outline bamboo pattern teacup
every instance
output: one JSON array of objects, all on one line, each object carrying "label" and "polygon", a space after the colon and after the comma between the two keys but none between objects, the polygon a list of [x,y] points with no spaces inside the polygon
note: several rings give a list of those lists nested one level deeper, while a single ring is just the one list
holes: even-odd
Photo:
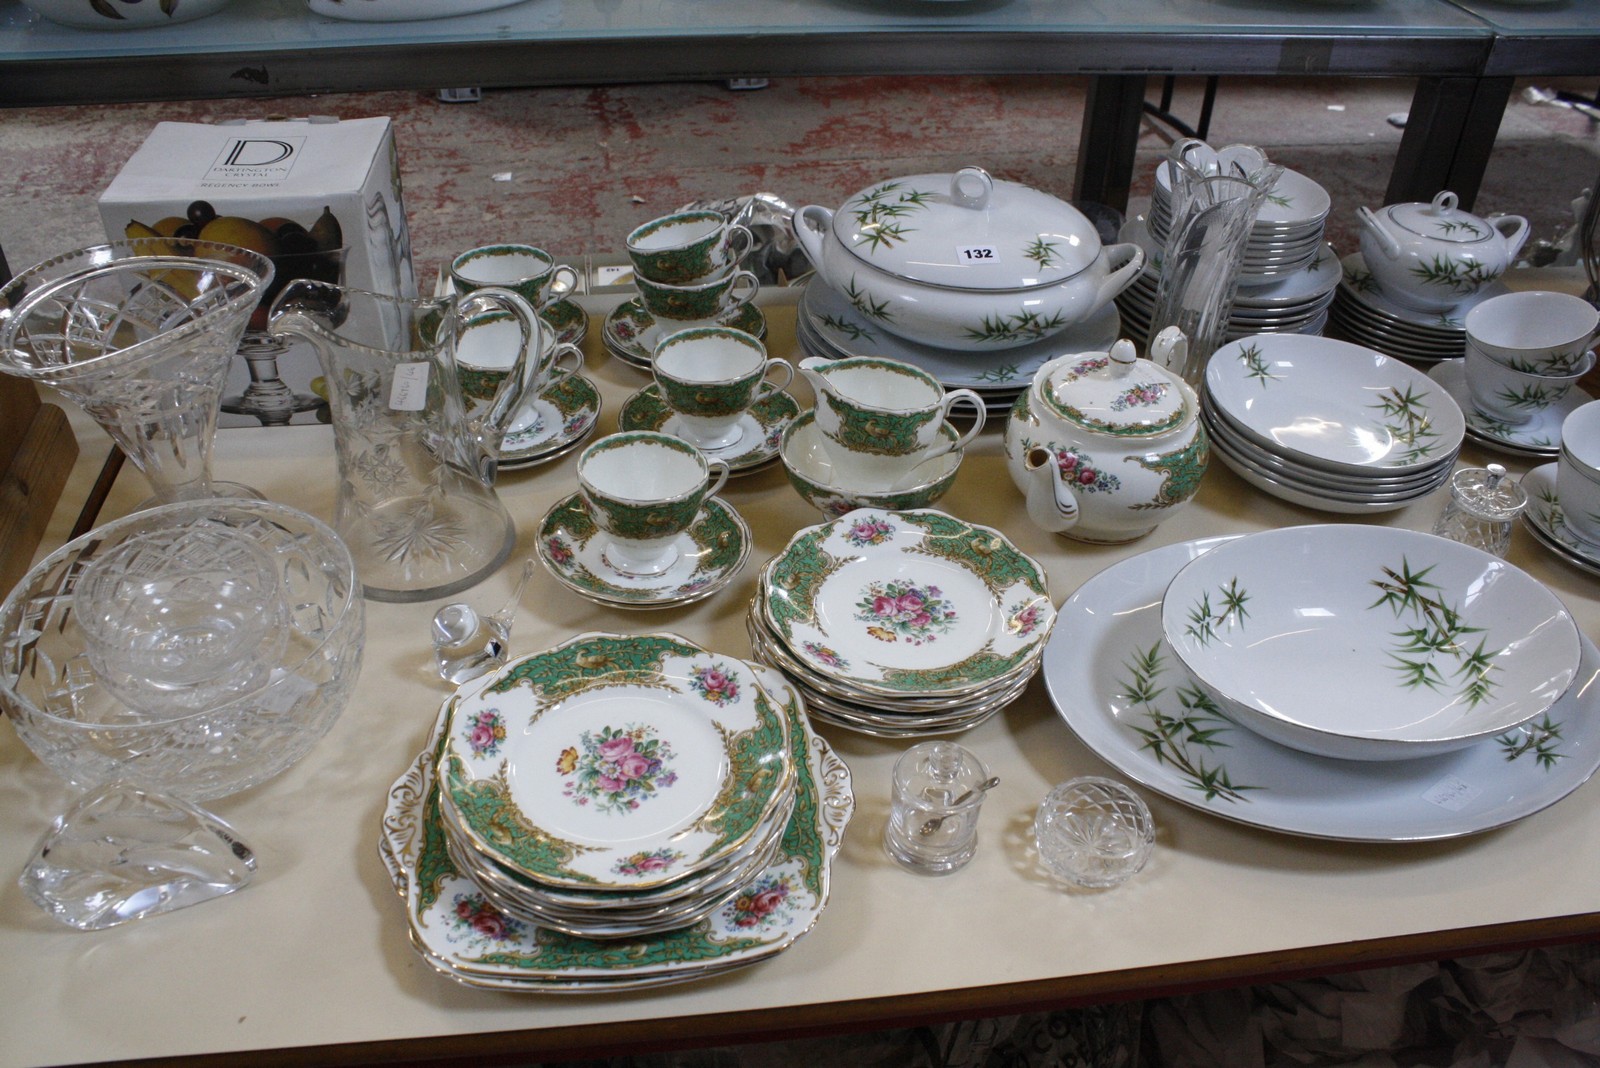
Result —
[{"label": "bamboo pattern teacup", "polygon": [[708,459],[695,445],[668,434],[641,431],[613,434],[590,445],[579,457],[577,471],[580,492],[597,527],[609,538],[601,559],[619,572],[632,575],[654,575],[667,571],[681,555],[674,541],[692,526],[705,501],[720,491],[729,476],[728,464],[720,459]]},{"label": "bamboo pattern teacup", "polygon": [[724,449],[739,443],[744,434],[740,419],[755,402],[765,381],[780,391],[792,380],[793,366],[778,357],[769,358],[763,344],[753,336],[730,327],[699,327],[673,332],[656,345],[653,357],[653,374],[663,400],[674,413],[674,431],[703,450]]},{"label": "bamboo pattern teacup", "polygon": [[[947,392],[936,378],[913,365],[878,357],[856,357],[833,361],[809,356],[798,365],[816,394],[816,422],[823,435],[823,447],[842,478],[855,488],[890,488],[921,464],[965,445],[984,427],[986,411],[982,398],[970,388]],[[940,433],[953,408],[962,402],[974,409],[974,425],[953,437]]]}]

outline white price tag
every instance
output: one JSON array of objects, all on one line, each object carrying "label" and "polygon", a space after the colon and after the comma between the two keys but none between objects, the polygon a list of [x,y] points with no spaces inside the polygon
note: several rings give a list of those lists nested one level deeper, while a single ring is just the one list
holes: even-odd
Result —
[{"label": "white price tag", "polygon": [[1442,808],[1455,812],[1463,810],[1481,793],[1481,789],[1470,784],[1454,776],[1448,776],[1435,784],[1423,794],[1424,799]]},{"label": "white price tag", "polygon": [[394,372],[388,404],[391,409],[398,411],[421,411],[425,409],[430,365],[424,361],[398,365]]},{"label": "white price tag", "polygon": [[972,266],[992,265],[999,262],[999,255],[998,250],[991,246],[963,246],[957,248],[956,253],[957,264]]}]

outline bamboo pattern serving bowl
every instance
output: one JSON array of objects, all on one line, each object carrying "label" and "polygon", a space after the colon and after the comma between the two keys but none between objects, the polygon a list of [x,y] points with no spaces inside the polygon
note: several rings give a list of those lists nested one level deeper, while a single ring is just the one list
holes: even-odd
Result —
[{"label": "bamboo pattern serving bowl", "polygon": [[1183,567],[1168,586],[1162,602],[1162,631],[1178,657],[1231,720],[1282,745],[1323,756],[1360,760],[1398,760],[1446,753],[1537,718],[1561,698],[1576,677],[1580,654],[1579,631],[1565,607],[1547,588],[1521,570],[1486,552],[1426,533],[1365,525],[1326,525],[1272,529],[1220,546]]}]

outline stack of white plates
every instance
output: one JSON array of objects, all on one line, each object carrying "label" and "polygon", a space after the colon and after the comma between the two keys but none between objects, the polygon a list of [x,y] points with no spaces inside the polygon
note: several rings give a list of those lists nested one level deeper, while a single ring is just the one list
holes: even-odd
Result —
[{"label": "stack of white plates", "polygon": [[1202,415],[1215,453],[1232,470],[1263,491],[1293,503],[1330,512],[1355,513],[1397,509],[1430,494],[1447,482],[1465,435],[1465,418],[1447,391],[1422,374],[1371,349],[1328,338],[1265,333],[1218,348],[1208,364],[1202,391]]},{"label": "stack of white plates", "polygon": [[948,389],[970,388],[983,397],[989,417],[1005,416],[1040,366],[1059,355],[1107,350],[1120,337],[1121,324],[1116,305],[1109,303],[1081,322],[1047,338],[1016,347],[993,351],[946,350],[895,336],[859,313],[848,299],[814,277],[800,295],[796,318],[796,337],[804,354],[833,360],[861,355],[881,356],[908,363],[930,373]]},{"label": "stack of white plates", "polygon": [[[768,959],[811,930],[826,904],[832,863],[854,806],[849,769],[807,723],[801,697],[771,668],[714,656],[722,702],[707,717],[669,700],[656,684],[659,664],[681,684],[682,670],[707,667],[705,653],[679,658],[687,643],[660,635],[646,636],[641,658],[632,654],[632,637],[586,634],[569,663],[526,660],[448,699],[422,753],[389,792],[379,852],[405,904],[413,945],[428,965],[466,985],[538,993],[611,993],[704,978]],[[499,828],[499,847],[484,852],[447,811],[462,730],[482,743],[495,738],[482,716],[507,713],[537,733],[545,720],[583,702],[590,710],[589,730],[574,720],[574,749],[587,753],[591,743],[621,751],[618,739],[654,731],[654,785],[604,817],[620,826],[593,846],[546,832],[554,813],[537,822],[520,813]],[[466,807],[507,806],[562,779],[554,814],[573,811],[598,822],[596,787],[582,756],[569,772],[568,748],[559,748],[474,786]],[[720,749],[741,765],[757,754],[768,765],[778,736],[790,786],[776,808],[770,795],[782,777],[765,773],[736,782],[714,764]],[[587,927],[602,927],[602,912],[616,930],[573,936],[507,900],[507,878],[518,901],[535,885],[539,907],[565,907]],[[719,820],[750,831],[721,866],[696,851]],[[756,726],[714,741],[729,707],[755,700]],[[528,682],[556,699],[543,715],[526,724]],[[718,894],[716,907],[684,924],[685,899]],[[655,820],[641,844],[622,844],[623,827],[639,819]],[[640,667],[652,700],[640,709],[629,694],[641,684],[620,679]],[[576,881],[528,879],[528,867],[576,872]],[[661,835],[670,814],[683,828],[681,835]],[[531,866],[507,862],[507,851],[536,859]],[[600,697],[586,697],[589,678],[600,678]],[[621,756],[616,774],[643,769]],[[786,811],[778,835],[770,841],[770,822]],[[730,889],[706,891],[714,883],[731,883]],[[508,733],[498,747],[515,747]],[[658,922],[677,913],[671,927]]]},{"label": "stack of white plates", "polygon": [[1347,340],[1408,361],[1430,363],[1465,356],[1465,315],[1472,307],[1493,296],[1509,292],[1503,281],[1494,281],[1451,311],[1435,312],[1416,310],[1393,300],[1378,285],[1359,252],[1343,257],[1341,277],[1329,313],[1327,335]]},{"label": "stack of white plates", "polygon": [[[1314,180],[1286,167],[1270,189],[1254,223],[1245,250],[1239,278],[1241,288],[1279,282],[1309,267],[1322,252],[1324,226],[1332,203],[1327,191]],[[1168,161],[1163,161],[1157,166],[1149,215],[1149,227],[1152,238],[1164,248],[1173,223],[1172,186]]]},{"label": "stack of white plates", "polygon": [[857,509],[836,520],[800,531],[763,570],[747,621],[756,658],[780,669],[801,692],[813,718],[869,734],[894,737],[955,733],[979,725],[1015,699],[1035,673],[1055,616],[1042,567],[993,529],[969,524],[941,512]]},{"label": "stack of white plates", "polygon": [[[1287,333],[1320,334],[1328,321],[1328,311],[1340,278],[1338,257],[1330,245],[1322,244],[1312,261],[1292,274],[1281,276],[1265,284],[1238,288],[1224,337],[1227,342],[1258,333]],[[1127,336],[1140,345],[1147,343],[1161,278],[1164,246],[1152,237],[1145,216],[1136,214],[1127,219],[1120,240],[1135,242],[1147,251],[1146,264],[1138,278],[1116,298]]]}]

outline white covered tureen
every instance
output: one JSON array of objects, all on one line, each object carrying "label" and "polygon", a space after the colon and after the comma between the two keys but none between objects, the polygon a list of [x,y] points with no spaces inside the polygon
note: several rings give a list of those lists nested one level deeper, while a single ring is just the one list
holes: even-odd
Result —
[{"label": "white covered tureen", "polygon": [[953,174],[925,174],[882,181],[850,197],[836,213],[814,204],[796,213],[795,234],[823,282],[846,297],[861,315],[903,338],[946,349],[992,351],[1035,342],[1080,322],[1112,300],[1137,277],[1144,263],[1144,250],[1132,243],[1103,246],[1092,223],[1079,211],[1058,198],[1015,182],[995,179],[979,167],[967,167]]}]

